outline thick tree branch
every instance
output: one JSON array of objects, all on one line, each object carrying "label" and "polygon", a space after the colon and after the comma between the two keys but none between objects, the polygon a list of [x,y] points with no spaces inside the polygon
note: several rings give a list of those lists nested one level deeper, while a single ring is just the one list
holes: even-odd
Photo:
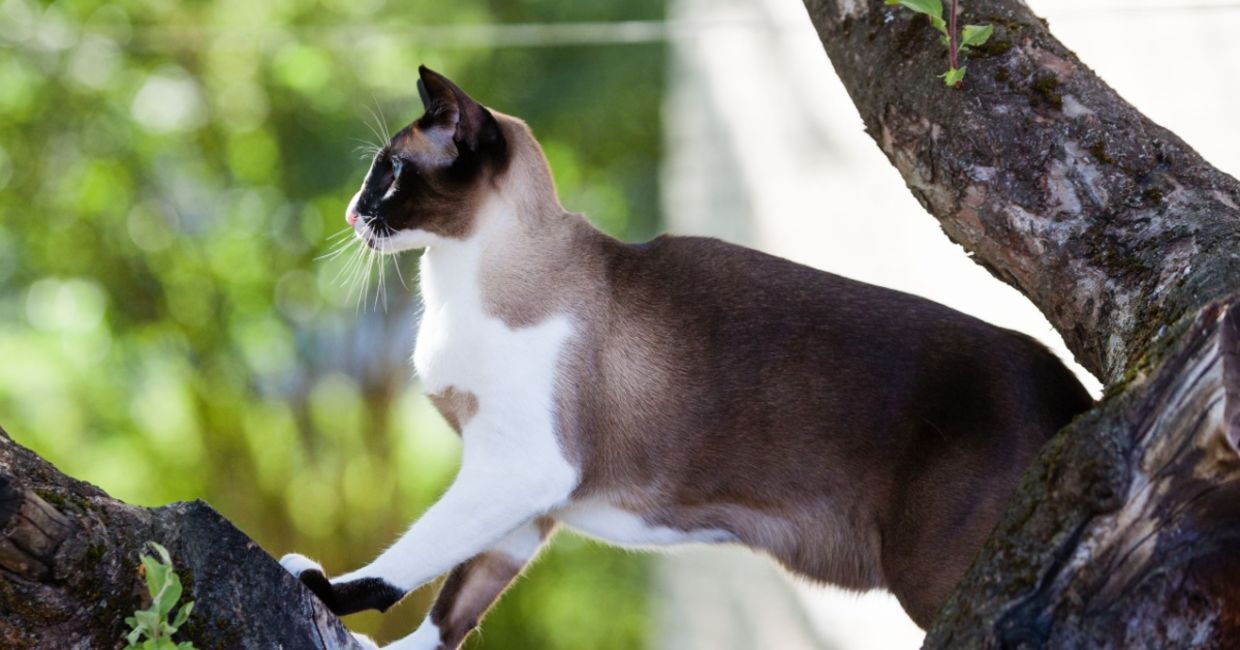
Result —
[{"label": "thick tree branch", "polygon": [[1017,498],[929,635],[926,648],[993,647],[1240,647],[1240,462],[1236,422],[1226,417],[1240,405],[1240,306],[1214,305],[1203,311],[1151,379],[1076,422],[1051,442],[1025,477]]},{"label": "thick tree branch", "polygon": [[964,87],[946,90],[935,75],[944,66],[942,48],[926,19],[876,0],[805,0],[825,48],[875,140],[946,233],[991,272],[1029,296],[1059,331],[1082,364],[1108,383],[1108,400],[1053,439],[1026,475],[1008,511],[927,637],[927,647],[1240,647],[1240,386],[1240,183],[1209,165],[1179,139],[1138,113],[1087,68],[1019,0],[969,0],[962,22],[995,24],[995,34],[980,52],[970,55]]},{"label": "thick tree branch", "polygon": [[193,613],[177,638],[194,641],[198,648],[293,648],[310,650],[358,647],[338,619],[258,546],[203,502],[181,503],[153,509],[138,508],[116,501],[94,486],[69,478],[30,451],[16,444],[0,428],[0,648],[117,648],[128,630],[123,618],[150,604],[138,569],[140,551],[147,540],[167,546],[186,589],[184,599],[196,601]]},{"label": "thick tree branch", "polygon": [[1240,288],[1240,211],[1240,183],[1209,165],[1180,139],[1136,111],[1082,63],[1019,0],[972,0],[964,4],[961,23],[990,23],[996,27],[991,40],[968,58],[968,74],[961,89],[947,90],[935,75],[946,65],[942,47],[926,19],[900,7],[884,6],[881,0],[805,0],[827,52],[871,134],[927,210],[939,220],[945,232],[999,278],[1025,293],[1056,327],[1083,365],[1111,386],[1149,366],[1146,354],[1180,322],[1189,323],[1199,308]]}]

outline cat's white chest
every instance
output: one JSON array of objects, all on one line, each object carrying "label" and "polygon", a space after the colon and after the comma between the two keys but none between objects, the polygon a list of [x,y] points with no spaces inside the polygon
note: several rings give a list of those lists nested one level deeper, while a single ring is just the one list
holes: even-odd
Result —
[{"label": "cat's white chest", "polygon": [[443,304],[427,304],[418,333],[414,356],[414,366],[427,392],[434,393],[451,387],[472,392],[481,400],[484,396],[498,397],[510,391],[550,393],[553,389],[555,369],[563,349],[572,332],[571,321],[564,315],[553,316],[535,326],[513,329],[501,320],[472,305],[447,303]]},{"label": "cat's white chest", "polygon": [[418,333],[413,360],[425,392],[433,394],[450,388],[471,393],[478,400],[477,420],[503,421],[505,430],[519,428],[548,435],[553,434],[556,375],[562,354],[573,332],[573,322],[567,314],[552,315],[536,325],[514,328],[489,312],[485,305],[477,271],[480,252],[464,247],[432,257],[429,250],[422,263],[422,288],[424,311]]}]

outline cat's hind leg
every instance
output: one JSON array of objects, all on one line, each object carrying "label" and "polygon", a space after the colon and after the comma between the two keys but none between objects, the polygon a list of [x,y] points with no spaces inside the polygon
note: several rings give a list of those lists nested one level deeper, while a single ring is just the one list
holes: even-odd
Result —
[{"label": "cat's hind leg", "polygon": [[434,604],[422,624],[413,634],[385,647],[385,650],[454,650],[460,646],[466,637],[480,622],[483,616],[535,556],[542,545],[552,533],[555,525],[549,518],[541,518],[516,529],[492,548],[469,559],[453,569],[442,586]]}]

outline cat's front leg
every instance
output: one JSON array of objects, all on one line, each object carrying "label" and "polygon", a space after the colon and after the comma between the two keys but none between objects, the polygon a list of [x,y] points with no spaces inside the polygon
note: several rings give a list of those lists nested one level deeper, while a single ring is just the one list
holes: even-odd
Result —
[{"label": "cat's front leg", "polygon": [[567,502],[577,483],[577,472],[557,454],[555,458],[531,458],[521,440],[513,439],[507,444],[470,445],[467,435],[461,470],[450,489],[393,545],[367,566],[327,581],[321,566],[297,554],[286,555],[280,563],[305,583],[338,616],[368,609],[386,610],[411,591],[491,547],[516,529]]}]

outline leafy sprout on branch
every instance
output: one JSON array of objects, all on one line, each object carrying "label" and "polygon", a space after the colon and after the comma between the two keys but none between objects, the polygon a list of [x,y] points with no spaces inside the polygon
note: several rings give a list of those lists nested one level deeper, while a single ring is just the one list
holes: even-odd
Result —
[{"label": "leafy sprout on branch", "polygon": [[940,32],[940,40],[948,50],[949,69],[940,76],[948,87],[958,87],[965,75],[968,66],[959,64],[959,54],[968,52],[969,48],[980,46],[987,42],[994,30],[993,25],[964,25],[958,39],[956,20],[958,9],[958,0],[952,0],[948,18],[944,20],[941,0],[885,0],[886,5],[900,5],[927,16],[935,29]]},{"label": "leafy sprout on branch", "polygon": [[139,573],[144,576],[151,599],[151,605],[146,609],[135,611],[134,615],[124,620],[132,629],[126,637],[127,644],[124,650],[194,650],[193,644],[187,641],[177,644],[171,638],[188,618],[195,604],[190,600],[173,615],[172,611],[183,593],[180,579],[173,569],[171,558],[166,548],[156,542],[148,542],[151,549],[158,554],[157,558],[145,553],[141,558]]}]

